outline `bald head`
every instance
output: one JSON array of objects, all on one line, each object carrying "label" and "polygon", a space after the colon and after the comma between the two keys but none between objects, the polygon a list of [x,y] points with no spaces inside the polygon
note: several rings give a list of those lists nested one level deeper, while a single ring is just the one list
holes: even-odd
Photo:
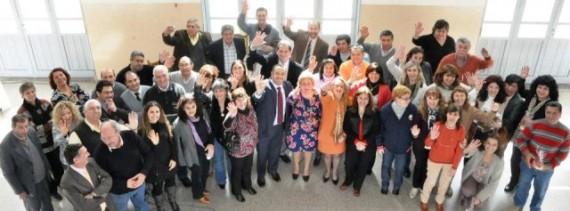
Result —
[{"label": "bald head", "polygon": [[116,76],[114,70],[111,68],[107,68],[103,70],[100,73],[101,80],[110,81],[108,82],[114,83],[116,79]]}]

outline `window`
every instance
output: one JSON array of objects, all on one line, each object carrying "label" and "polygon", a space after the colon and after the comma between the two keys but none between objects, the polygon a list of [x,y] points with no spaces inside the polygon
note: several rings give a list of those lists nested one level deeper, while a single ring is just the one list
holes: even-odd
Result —
[{"label": "window", "polygon": [[553,5],[554,7],[555,0],[526,0],[522,16],[521,24],[519,30],[517,34],[519,38],[545,38],[552,13]]},{"label": "window", "polygon": [[486,6],[483,24],[482,23],[481,37],[507,38],[509,36],[516,6],[517,2],[516,0],[488,0]]},{"label": "window", "polygon": [[80,2],[79,0],[53,0],[54,11],[60,33],[67,34],[80,34],[85,33],[85,29]]},{"label": "window", "polygon": [[10,1],[0,1],[0,34],[15,34],[19,32],[14,13]]},{"label": "window", "polygon": [[[354,10],[357,0],[248,0],[249,8],[246,15],[246,23],[256,23],[256,12],[257,8],[262,7],[266,8],[268,13],[267,22],[277,29],[281,28],[285,19],[289,17],[293,17],[293,24],[290,28],[294,31],[301,29],[306,30],[308,22],[312,20],[317,20],[321,22],[321,35],[334,35],[351,32],[352,28],[355,23],[354,14]],[[212,0],[207,2],[206,13],[210,17],[205,24],[207,29],[214,34],[219,34],[219,30],[223,24],[235,25],[236,31],[240,31],[237,26],[237,18],[241,12],[243,0]],[[215,7],[223,3],[224,7]]]},{"label": "window", "polygon": [[554,38],[559,39],[570,39],[570,1],[564,1],[564,4],[560,13],[560,17],[559,18],[557,27],[555,29]]}]

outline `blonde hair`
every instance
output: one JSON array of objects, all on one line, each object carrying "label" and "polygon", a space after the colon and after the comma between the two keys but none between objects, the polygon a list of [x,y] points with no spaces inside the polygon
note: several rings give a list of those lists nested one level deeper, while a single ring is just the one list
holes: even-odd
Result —
[{"label": "blonde hair", "polygon": [[396,85],[392,91],[392,98],[398,98],[407,95],[411,95],[411,90],[407,87],[403,85]]},{"label": "blonde hair", "polygon": [[302,81],[306,79],[310,79],[312,82],[314,86],[315,82],[313,75],[310,71],[303,71],[299,76],[297,83],[297,87],[299,87],[301,83],[301,81]]},{"label": "blonde hair", "polygon": [[72,116],[72,122],[76,124],[77,124],[82,121],[82,117],[79,111],[74,103],[69,101],[60,101],[60,102],[56,104],[52,112],[52,116],[53,124],[54,126],[58,126],[61,121],[63,116],[63,111],[68,108],[71,112]]}]

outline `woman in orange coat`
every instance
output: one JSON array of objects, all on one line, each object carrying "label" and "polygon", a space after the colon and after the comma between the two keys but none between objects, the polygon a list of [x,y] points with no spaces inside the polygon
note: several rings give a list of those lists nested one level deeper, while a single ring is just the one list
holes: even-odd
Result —
[{"label": "woman in orange coat", "polygon": [[324,86],[321,92],[322,113],[318,136],[318,150],[323,154],[326,167],[323,177],[323,182],[327,182],[332,176],[332,182],[335,186],[338,182],[338,167],[340,162],[341,154],[344,153],[346,147],[344,143],[346,136],[343,131],[343,121],[348,101],[348,86],[342,78],[338,77],[331,83]]}]

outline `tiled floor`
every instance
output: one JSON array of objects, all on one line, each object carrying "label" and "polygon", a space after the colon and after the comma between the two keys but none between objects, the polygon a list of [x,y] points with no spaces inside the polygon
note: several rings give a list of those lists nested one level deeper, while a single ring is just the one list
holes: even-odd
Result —
[{"label": "tiled floor", "polygon": [[[276,183],[267,176],[266,180],[268,184],[265,188],[259,188],[255,183],[256,177],[254,172],[252,178],[254,182],[254,187],[259,193],[255,196],[251,196],[244,192],[246,203],[239,203],[233,198],[228,189],[222,190],[216,185],[213,177],[209,177],[207,189],[211,192],[210,198],[213,204],[207,206],[199,204],[191,198],[191,189],[179,186],[178,195],[179,203],[183,210],[333,210],[419,210],[419,198],[411,199],[407,196],[411,187],[410,179],[405,179],[400,196],[381,195],[379,189],[379,176],[381,159],[377,157],[373,175],[367,177],[359,198],[354,197],[351,190],[341,191],[338,186],[334,186],[329,182],[324,185],[321,179],[324,169],[323,165],[313,168],[310,181],[306,182],[300,179],[295,181],[291,179],[291,164],[280,163],[279,171],[283,181]],[[570,176],[570,160],[566,160],[556,171],[552,178],[548,192],[543,204],[543,210],[564,210],[570,207],[570,201],[568,197],[570,193],[570,181],[565,177]],[[4,92],[0,86],[0,106],[4,107],[0,115],[0,134],[2,138],[10,129],[10,119],[15,113],[15,109],[22,102],[17,89],[21,82],[13,81],[2,81]],[[505,170],[499,186],[489,205],[485,210],[512,210],[512,194],[507,194],[502,191],[509,178],[509,162],[505,162]],[[0,178],[0,210],[24,210],[23,204],[12,191],[4,178]],[[41,98],[49,98],[52,93],[47,82],[36,82],[38,94]],[[447,210],[464,210],[459,206],[458,193],[446,201],[445,206]],[[566,106],[570,105],[570,89],[562,89],[560,94],[562,104]],[[70,204],[64,200],[63,202],[53,202],[57,210],[71,210]],[[564,108],[562,120],[566,125],[570,125],[570,108]],[[94,82],[81,82],[81,86],[90,92],[94,86]],[[457,176],[451,185],[457,193],[459,186],[459,176]],[[341,183],[344,176],[343,164],[341,164],[340,173]],[[505,157],[510,159],[510,145]],[[8,101],[12,108],[6,107]],[[434,208],[433,199],[431,207]]]}]

